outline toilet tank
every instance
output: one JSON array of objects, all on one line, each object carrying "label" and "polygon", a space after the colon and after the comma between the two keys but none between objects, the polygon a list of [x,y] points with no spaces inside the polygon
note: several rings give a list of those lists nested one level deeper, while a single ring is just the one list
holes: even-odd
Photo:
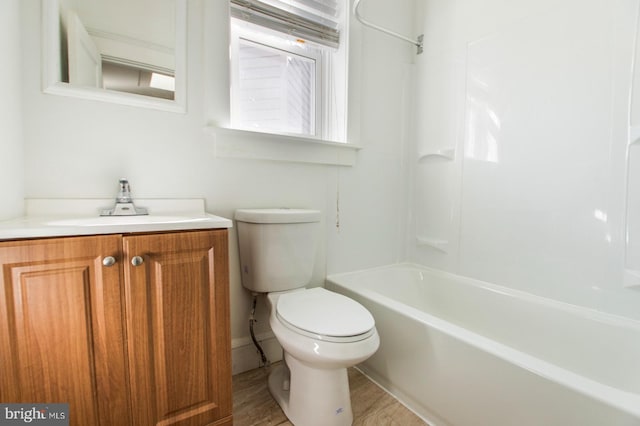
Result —
[{"label": "toilet tank", "polygon": [[310,282],[313,272],[317,248],[318,230],[321,214],[318,210],[291,209],[240,209],[235,212],[243,286],[251,291],[263,293],[289,290],[306,286]]}]

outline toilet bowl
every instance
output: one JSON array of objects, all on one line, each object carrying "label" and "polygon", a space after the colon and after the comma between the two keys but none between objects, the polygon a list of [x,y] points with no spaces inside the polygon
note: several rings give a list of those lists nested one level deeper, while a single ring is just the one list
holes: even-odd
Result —
[{"label": "toilet bowl", "polygon": [[379,338],[371,314],[360,304],[344,296],[319,288],[306,290],[268,294],[271,327],[284,352],[284,364],[275,367],[269,378],[269,390],[294,425],[350,425],[353,421],[347,373],[347,369],[369,358],[379,347]]},{"label": "toilet bowl", "polygon": [[284,362],[274,368],[269,377],[269,390],[291,422],[297,426],[344,426],[352,424],[353,416],[349,392],[347,369],[369,358],[379,347],[379,338],[372,315],[359,303],[347,297],[319,287],[306,289],[312,275],[316,251],[316,228],[320,218],[320,212],[311,210],[289,209],[244,209],[236,212],[243,286],[255,293],[266,293],[270,311],[269,322],[274,335],[282,347]]}]

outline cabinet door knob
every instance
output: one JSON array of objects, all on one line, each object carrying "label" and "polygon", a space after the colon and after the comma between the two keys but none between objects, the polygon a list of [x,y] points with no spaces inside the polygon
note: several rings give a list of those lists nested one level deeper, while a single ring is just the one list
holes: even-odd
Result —
[{"label": "cabinet door knob", "polygon": [[131,264],[134,266],[138,266],[144,263],[144,259],[140,256],[134,256],[131,260]]},{"label": "cabinet door knob", "polygon": [[112,266],[116,263],[116,259],[112,256],[108,256],[103,258],[102,263],[104,266],[108,267]]}]

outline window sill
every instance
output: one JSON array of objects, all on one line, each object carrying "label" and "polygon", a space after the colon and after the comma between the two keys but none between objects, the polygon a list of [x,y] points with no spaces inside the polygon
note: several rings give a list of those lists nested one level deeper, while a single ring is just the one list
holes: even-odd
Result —
[{"label": "window sill", "polygon": [[332,142],[302,137],[254,132],[250,131],[217,127],[207,126],[204,131],[214,137],[215,155],[220,158],[242,158],[330,165],[351,166],[355,164],[356,154],[362,147],[347,143]]}]

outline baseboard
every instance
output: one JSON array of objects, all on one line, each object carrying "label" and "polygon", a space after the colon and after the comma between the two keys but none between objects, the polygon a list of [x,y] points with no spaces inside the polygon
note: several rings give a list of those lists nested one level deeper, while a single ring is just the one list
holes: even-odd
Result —
[{"label": "baseboard", "polygon": [[[259,351],[254,345],[250,337],[245,337],[232,339],[232,374],[234,375],[257,368],[261,367],[262,363]],[[257,335],[256,338],[260,344],[269,362],[273,363],[282,359],[282,349],[272,332],[268,332]]]}]

